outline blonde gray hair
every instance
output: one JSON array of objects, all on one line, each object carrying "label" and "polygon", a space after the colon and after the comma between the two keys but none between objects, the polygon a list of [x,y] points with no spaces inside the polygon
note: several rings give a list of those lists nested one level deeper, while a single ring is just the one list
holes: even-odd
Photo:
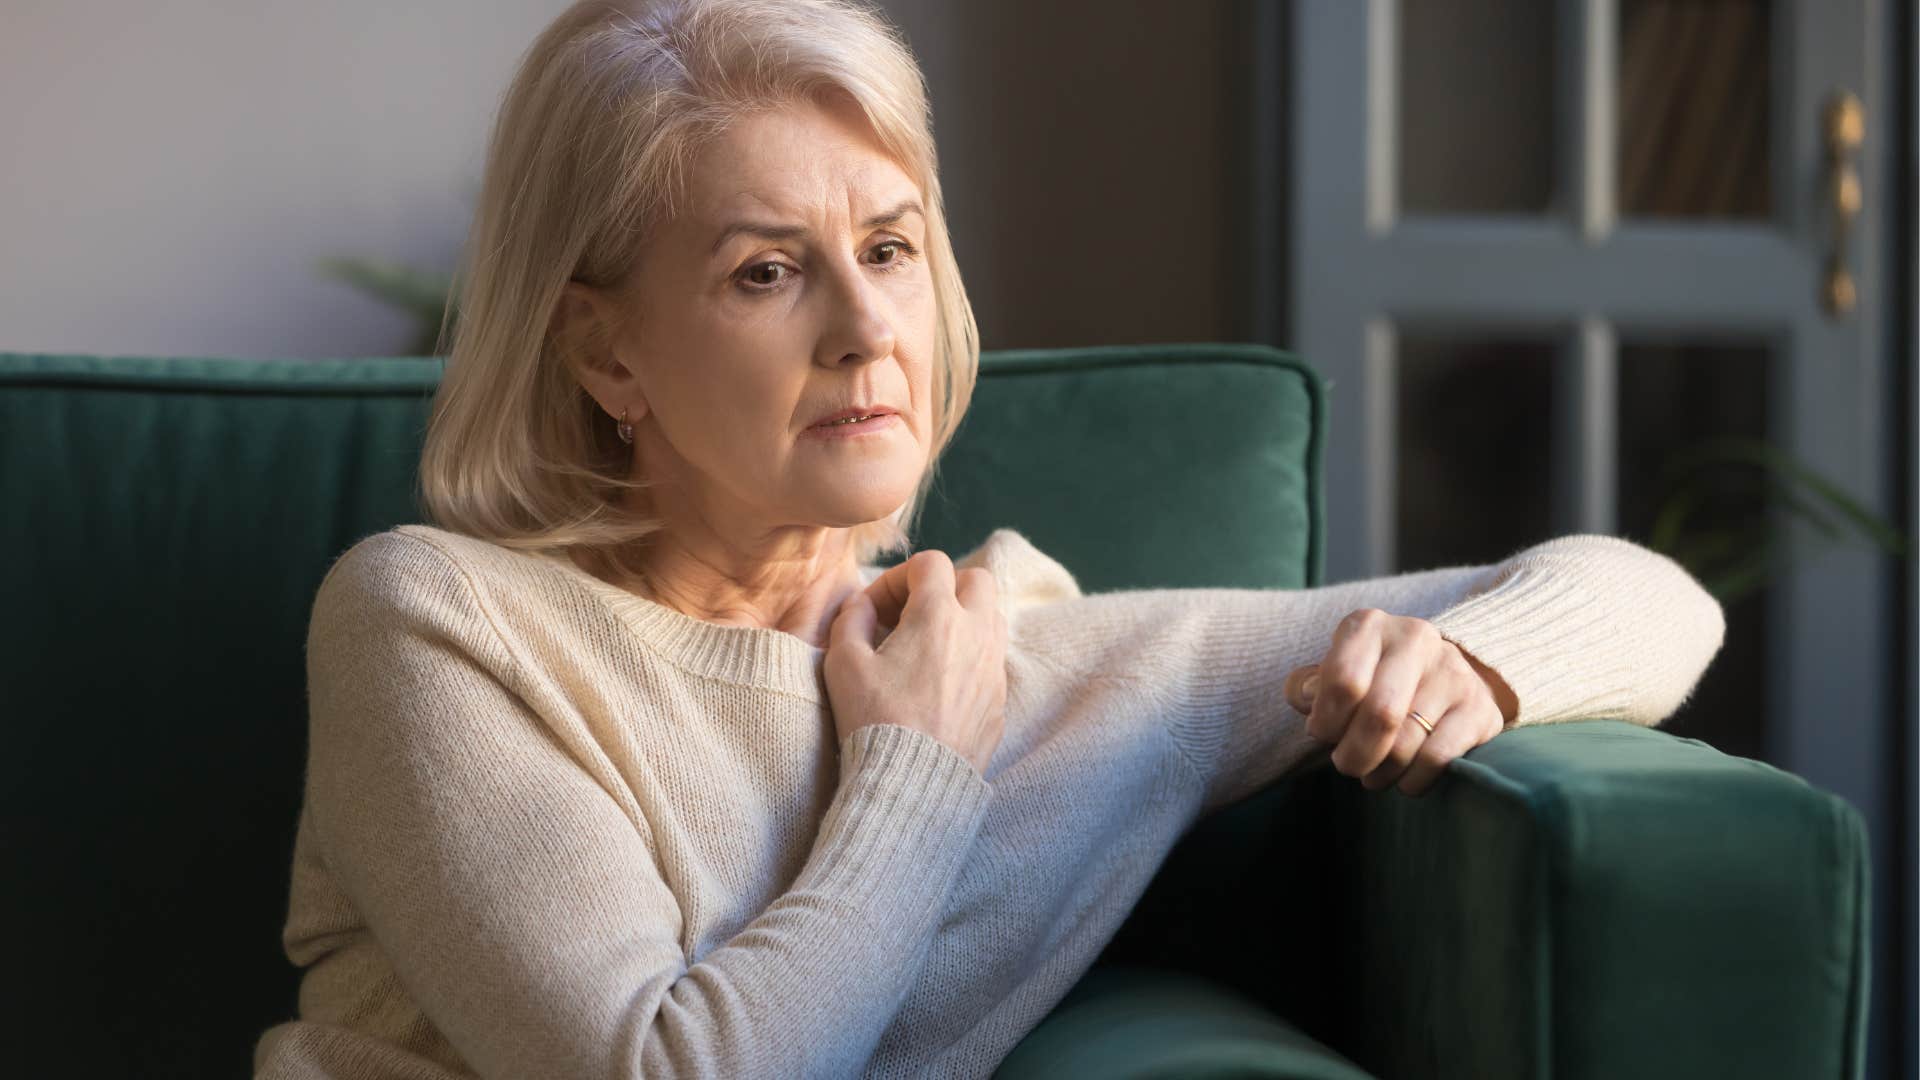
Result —
[{"label": "blonde gray hair", "polygon": [[661,523],[620,506],[615,497],[648,481],[629,474],[631,453],[569,368],[567,350],[595,345],[552,333],[552,315],[570,279],[602,287],[625,281],[655,225],[680,211],[687,166],[702,145],[742,115],[840,92],[858,104],[883,147],[920,186],[926,210],[926,252],[937,308],[929,463],[912,498],[891,516],[850,529],[859,561],[905,552],[941,455],[970,403],[978,369],[978,332],[947,233],[925,82],[904,40],[880,15],[852,0],[580,0],[549,25],[526,51],[494,122],[478,203],[459,272],[459,314],[442,327],[442,346],[452,346],[432,408],[421,465],[421,496],[428,515],[439,526],[521,549],[614,551],[661,529]]}]

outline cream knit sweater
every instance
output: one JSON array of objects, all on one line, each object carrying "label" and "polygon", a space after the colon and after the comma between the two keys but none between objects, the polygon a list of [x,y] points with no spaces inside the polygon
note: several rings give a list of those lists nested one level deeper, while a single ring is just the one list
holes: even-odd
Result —
[{"label": "cream knit sweater", "polygon": [[1562,536],[1500,561],[1303,590],[1161,589],[1082,594],[1068,570],[1007,528],[955,563],[994,573],[1010,628],[1005,736],[984,775],[948,746],[902,725],[870,725],[837,742],[820,665],[825,652],[784,631],[710,623],[612,587],[563,562],[416,525],[363,540],[334,565],[317,595],[308,648],[312,737],[283,944],[303,973],[298,1018],[268,1029],[255,1048],[257,1074],[272,1077],[984,1077],[1088,970],[1181,835],[1202,816],[1328,754],[1282,697],[1286,673],[1323,657],[1337,621],[1360,606],[1427,618],[1513,686],[1522,726],[1601,716],[1656,725],[1684,702],[1723,640],[1722,608],[1675,562],[1621,538]]}]

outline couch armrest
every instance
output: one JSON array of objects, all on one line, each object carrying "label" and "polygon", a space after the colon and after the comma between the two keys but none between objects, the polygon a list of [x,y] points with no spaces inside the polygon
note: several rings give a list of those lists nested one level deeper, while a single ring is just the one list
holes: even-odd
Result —
[{"label": "couch armrest", "polygon": [[1357,1059],[1386,1075],[1496,1075],[1518,1077],[1859,1077],[1864,1069],[1869,867],[1864,821],[1845,801],[1771,765],[1724,754],[1703,742],[1619,721],[1584,721],[1510,731],[1460,757],[1424,800],[1345,785],[1353,864],[1348,866],[1358,976],[1350,1002],[1378,1031],[1377,1057]]},{"label": "couch armrest", "polygon": [[1102,961],[1187,967],[1242,990],[1364,1068],[1383,1076],[1555,1078],[1737,1076],[1854,1079],[1864,1072],[1868,862],[1864,821],[1846,802],[1770,765],[1724,754],[1705,743],[1620,721],[1593,720],[1511,730],[1461,756],[1422,798],[1367,790],[1326,764],[1295,775],[1199,823],[1176,848]]}]

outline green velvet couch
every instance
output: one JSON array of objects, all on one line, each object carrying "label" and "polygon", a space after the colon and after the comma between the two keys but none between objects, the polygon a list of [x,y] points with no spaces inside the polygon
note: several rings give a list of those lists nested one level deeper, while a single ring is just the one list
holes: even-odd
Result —
[{"label": "green velvet couch", "polygon": [[[1787,773],[1663,732],[1608,720],[1509,732],[1463,756],[1424,799],[1369,792],[1327,766],[1296,775],[1194,827],[1091,973],[1003,1064],[1003,1077],[1857,1078],[1863,1069],[1868,916],[1864,823],[1845,803]],[[425,359],[289,362],[0,354],[0,642],[8,749],[0,758],[11,949],[8,1070],[12,1076],[242,1076],[259,1032],[294,1012],[297,976],[279,945],[304,753],[302,646],[310,601],[329,561],[363,535],[415,519],[414,460],[439,364]],[[1307,588],[1321,583],[1324,545],[1320,458],[1329,406],[1321,379],[1295,357],[1254,345],[1166,346],[988,353],[972,411],[943,465],[921,545],[964,550],[997,525],[1015,526],[1071,568],[1088,591],[1134,586]]]}]

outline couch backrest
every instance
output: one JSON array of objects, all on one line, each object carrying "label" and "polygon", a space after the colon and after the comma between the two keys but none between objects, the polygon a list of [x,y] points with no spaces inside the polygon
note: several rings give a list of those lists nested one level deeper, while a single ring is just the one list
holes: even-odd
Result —
[{"label": "couch backrest", "polygon": [[[208,1075],[245,1073],[252,1042],[267,1025],[292,1015],[297,974],[279,949],[305,749],[303,645],[310,599],[330,561],[358,538],[418,517],[414,469],[438,360],[271,361],[0,355],[0,656],[9,752],[0,755],[0,800],[21,986],[11,1021],[54,1075]],[[917,546],[963,551],[1000,525],[1015,527],[1074,571],[1086,591],[1153,586],[1299,587],[1320,584],[1323,532],[1320,467],[1325,395],[1321,379],[1290,355],[1253,345],[1170,345],[988,353],[968,418],[942,463]]]}]

